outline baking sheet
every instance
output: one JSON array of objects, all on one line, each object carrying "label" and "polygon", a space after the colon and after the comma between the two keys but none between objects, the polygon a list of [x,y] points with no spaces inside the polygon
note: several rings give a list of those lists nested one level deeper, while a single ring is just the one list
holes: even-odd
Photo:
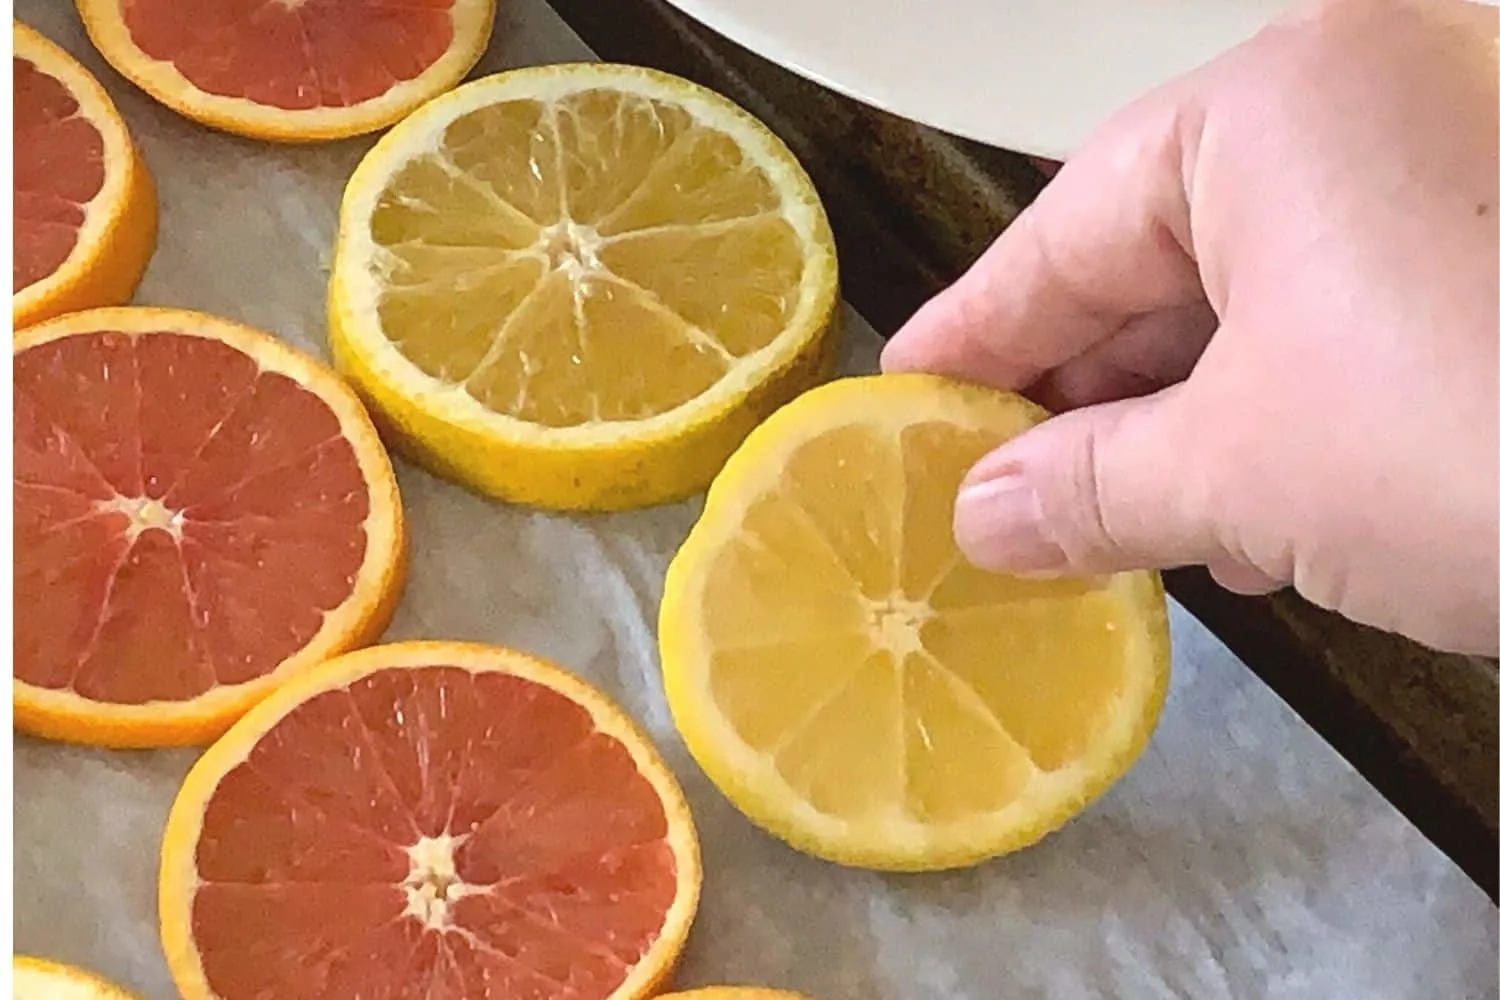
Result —
[{"label": "baking sheet", "polygon": [[[1032,849],[968,872],[896,878],[844,870],[798,855],[740,819],[697,770],[671,727],[657,675],[653,625],[665,565],[699,512],[697,503],[603,518],[556,516],[491,504],[404,465],[399,469],[414,545],[410,584],[389,636],[483,640],[535,651],[568,665],[615,695],[655,736],[685,787],[701,831],[706,891],[678,984],[755,983],[799,989],[825,1000],[989,1000],[993,998],[1226,998],[1479,1000],[1497,995],[1497,914],[1487,898],[1200,625],[1173,606],[1175,678],[1158,733],[1138,766],[1085,815]],[[340,188],[369,141],[285,149],[215,134],[171,114],[125,84],[90,49],[70,2],[17,0],[16,14],[81,57],[114,94],[159,182],[162,239],[137,301],[205,309],[260,326],[323,355],[323,292]],[[15,943],[17,950],[88,965],[151,998],[175,998],[155,932],[155,872],[160,829],[176,788],[194,755],[187,752],[102,752],[19,739],[15,740]],[[493,44],[478,72],[592,56],[542,0],[503,0]],[[851,309],[846,368],[873,371],[879,339]]]}]

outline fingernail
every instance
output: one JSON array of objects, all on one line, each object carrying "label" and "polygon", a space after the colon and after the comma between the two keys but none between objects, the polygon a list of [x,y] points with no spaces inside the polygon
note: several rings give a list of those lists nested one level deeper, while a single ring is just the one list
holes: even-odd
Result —
[{"label": "fingernail", "polygon": [[1020,473],[1011,471],[963,486],[957,496],[954,515],[955,539],[966,557],[980,567],[992,570],[1028,574],[1050,574],[1066,568],[1068,560],[1063,550],[1048,534],[1039,496]]}]

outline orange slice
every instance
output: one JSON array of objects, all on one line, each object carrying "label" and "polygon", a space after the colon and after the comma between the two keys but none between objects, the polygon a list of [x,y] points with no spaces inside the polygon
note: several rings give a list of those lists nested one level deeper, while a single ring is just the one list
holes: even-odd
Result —
[{"label": "orange slice", "polygon": [[90,36],[107,61],[160,102],[187,117],[223,130],[253,137],[290,142],[325,140],[375,131],[400,120],[418,106],[457,83],[475,65],[488,43],[494,18],[494,0],[267,0],[249,3],[220,0],[76,0]]},{"label": "orange slice", "polygon": [[90,972],[46,959],[17,955],[13,957],[12,991],[9,995],[15,1000],[135,1000],[130,994]]},{"label": "orange slice", "polygon": [[156,245],[157,209],[154,183],[113,103],[98,82],[66,52],[25,24],[13,23],[13,71],[13,326],[18,329],[67,312],[130,301]]},{"label": "orange slice", "polygon": [[73,314],[30,328],[16,338],[14,362],[15,591],[14,700],[16,727],[43,736],[116,746],[191,744],[211,740],[277,684],[310,665],[379,636],[399,595],[404,559],[402,514],[392,468],[357,397],[327,369],[266,334],[200,313],[120,307]]},{"label": "orange slice", "polygon": [[185,1000],[249,1000],[267,997],[420,997],[426,1000],[539,997],[625,1000],[653,995],[674,965],[696,910],[701,876],[696,834],[683,794],[649,739],[606,696],[556,666],[505,649],[452,643],[402,643],[350,653],[294,680],[247,714],[193,767],[171,811],[164,838],[159,907],[167,961]]}]

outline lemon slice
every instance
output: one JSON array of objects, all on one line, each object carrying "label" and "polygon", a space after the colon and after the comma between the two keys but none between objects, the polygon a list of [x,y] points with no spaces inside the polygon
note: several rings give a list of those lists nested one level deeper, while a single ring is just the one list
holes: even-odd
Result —
[{"label": "lemon slice", "polygon": [[353,175],[344,198],[330,289],[330,330],[335,361],[369,399],[398,447],[439,473],[502,499],[560,508],[617,509],[677,499],[701,490],[758,420],[827,374],[833,361],[837,282],[832,236],[816,192],[791,153],[764,126],[720,96],[679,78],[630,66],[579,64],[522,69],[476,81],[426,105],[381,139]]},{"label": "lemon slice", "polygon": [[1045,416],[1017,396],[917,375],[846,379],[810,392],[766,421],[731,459],[710,490],[705,511],[668,572],[660,618],[661,653],[669,707],[690,751],[715,784],[752,820],[804,851],[844,864],[914,871],[965,865],[1028,845],[1065,822],[1125,772],[1149,740],[1168,685],[1169,647],[1163,590],[1156,574],[1134,573],[1087,579],[1029,580],[980,572],[963,560],[951,535],[951,513],[959,482],[976,459]]},{"label": "lemon slice", "polygon": [[11,987],[13,1000],[134,1000],[125,991],[88,971],[53,961],[30,956],[14,955]]}]

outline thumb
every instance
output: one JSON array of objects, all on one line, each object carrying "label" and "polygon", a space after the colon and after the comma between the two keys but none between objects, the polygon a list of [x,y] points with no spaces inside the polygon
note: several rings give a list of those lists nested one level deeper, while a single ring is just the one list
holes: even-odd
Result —
[{"label": "thumb", "polygon": [[1203,463],[1193,462],[1191,443],[1203,433],[1189,418],[1182,384],[1150,396],[1076,410],[1047,421],[984,457],[970,472],[956,497],[954,535],[966,556],[979,567],[999,571],[1044,574],[1097,573],[1201,563],[1224,565],[1227,558],[1216,541],[1220,534],[1209,515],[1211,484],[1204,481]]}]

